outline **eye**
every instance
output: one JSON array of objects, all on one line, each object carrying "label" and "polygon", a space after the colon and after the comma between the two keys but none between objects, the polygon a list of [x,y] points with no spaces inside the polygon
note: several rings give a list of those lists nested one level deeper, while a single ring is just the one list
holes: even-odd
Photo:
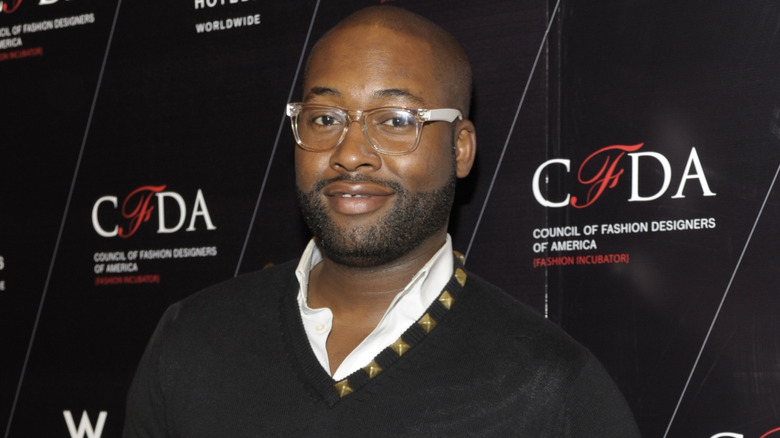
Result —
[{"label": "eye", "polygon": [[382,120],[380,124],[395,128],[407,128],[415,125],[415,121],[412,115],[404,112],[396,112],[386,116]]},{"label": "eye", "polygon": [[338,119],[331,115],[326,114],[322,115],[317,115],[312,118],[312,123],[316,125],[327,126],[331,126],[339,123]]}]

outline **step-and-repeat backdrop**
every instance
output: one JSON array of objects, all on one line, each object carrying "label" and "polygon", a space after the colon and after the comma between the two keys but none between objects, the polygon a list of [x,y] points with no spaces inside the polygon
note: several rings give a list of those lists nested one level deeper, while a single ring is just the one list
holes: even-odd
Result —
[{"label": "step-and-repeat backdrop", "polygon": [[[599,357],[627,398],[646,437],[765,437],[780,433],[780,275],[777,225],[780,209],[776,181],[780,158],[780,5],[774,1],[636,1],[382,0],[426,15],[458,36],[471,56],[475,75],[473,114],[480,142],[475,172],[460,183],[451,231],[456,248],[467,255],[467,266],[558,323]],[[293,141],[284,112],[285,103],[299,98],[303,59],[314,40],[346,13],[381,0],[194,0],[175,2],[128,0],[1,0],[0,5],[0,423],[5,437],[112,437],[120,435],[126,393],[136,365],[157,320],[168,305],[208,285],[299,256],[308,238],[294,202]]]}]

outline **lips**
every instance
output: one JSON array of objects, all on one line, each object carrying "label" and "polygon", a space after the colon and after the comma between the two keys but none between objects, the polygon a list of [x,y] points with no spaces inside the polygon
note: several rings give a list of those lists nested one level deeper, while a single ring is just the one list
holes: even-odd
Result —
[{"label": "lips", "polygon": [[326,197],[330,206],[335,212],[347,215],[358,215],[370,213],[379,209],[392,199],[395,194],[395,190],[386,186],[369,182],[354,182],[339,181],[328,184],[323,190],[323,193]]}]

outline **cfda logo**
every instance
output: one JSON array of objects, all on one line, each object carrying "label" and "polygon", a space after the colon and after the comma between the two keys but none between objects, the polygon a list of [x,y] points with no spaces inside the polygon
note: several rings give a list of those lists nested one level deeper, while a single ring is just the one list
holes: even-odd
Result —
[{"label": "cfda logo", "polygon": [[[602,148],[589,155],[580,165],[577,171],[577,181],[586,191],[585,197],[581,197],[567,193],[562,199],[548,199],[542,192],[543,178],[549,178],[550,172],[563,172],[567,175],[571,170],[571,160],[563,158],[550,159],[537,168],[533,176],[532,187],[534,197],[540,205],[550,208],[572,207],[581,209],[593,205],[607,190],[615,188],[620,182],[623,175],[630,172],[631,193],[628,202],[648,202],[659,198],[665,194],[671,185],[673,173],[670,161],[662,154],[650,151],[639,151],[645,143],[632,145],[613,145]],[[711,191],[696,148],[691,149],[675,193],[671,198],[685,198],[684,190],[688,181],[697,180],[703,196],[715,196],[715,193]],[[664,176],[660,187],[649,187],[641,184],[640,168]],[[626,154],[631,163],[630,167],[626,166]]]},{"label": "cfda logo", "polygon": [[[179,193],[172,191],[165,191],[166,185],[153,186],[148,185],[137,188],[125,196],[120,206],[118,197],[114,195],[106,195],[101,197],[93,204],[91,217],[94,230],[102,237],[115,237],[128,238],[134,235],[142,225],[151,221],[156,209],[157,234],[178,232],[184,225],[189,211],[184,197]],[[202,190],[198,189],[193,202],[188,225],[185,231],[195,231],[197,224],[201,221],[207,230],[215,230]]]},{"label": "cfda logo", "polygon": [[107,416],[107,411],[100,411],[94,428],[85,409],[84,412],[83,410],[79,423],[78,428],[75,424],[73,416],[70,410],[64,410],[63,415],[71,438],[101,438]]}]

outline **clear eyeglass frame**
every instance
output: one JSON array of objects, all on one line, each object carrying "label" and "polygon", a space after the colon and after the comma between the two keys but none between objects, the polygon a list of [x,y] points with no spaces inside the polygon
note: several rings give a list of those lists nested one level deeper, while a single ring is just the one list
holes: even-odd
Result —
[{"label": "clear eyeglass frame", "polygon": [[[417,109],[398,106],[379,107],[366,110],[358,110],[352,111],[336,106],[293,102],[286,105],[286,115],[290,117],[292,129],[297,145],[305,150],[315,152],[322,152],[338,147],[345,139],[349,129],[353,122],[359,122],[364,136],[373,149],[382,154],[389,155],[402,155],[414,152],[419,144],[422,129],[425,123],[440,121],[451,123],[456,120],[462,120],[463,116],[459,110],[450,108],[432,109]],[[377,138],[375,125],[367,123],[372,117],[383,112],[397,112],[398,115],[407,114],[412,116],[411,120],[414,120],[415,136],[413,141],[400,143],[393,148],[384,147]],[[329,117],[336,116],[343,125],[340,135],[332,132],[329,136],[333,139],[332,144],[329,137],[325,142],[326,146],[316,145],[303,141],[299,128],[299,116],[306,110],[320,110]],[[397,146],[403,146],[402,150]]]}]

